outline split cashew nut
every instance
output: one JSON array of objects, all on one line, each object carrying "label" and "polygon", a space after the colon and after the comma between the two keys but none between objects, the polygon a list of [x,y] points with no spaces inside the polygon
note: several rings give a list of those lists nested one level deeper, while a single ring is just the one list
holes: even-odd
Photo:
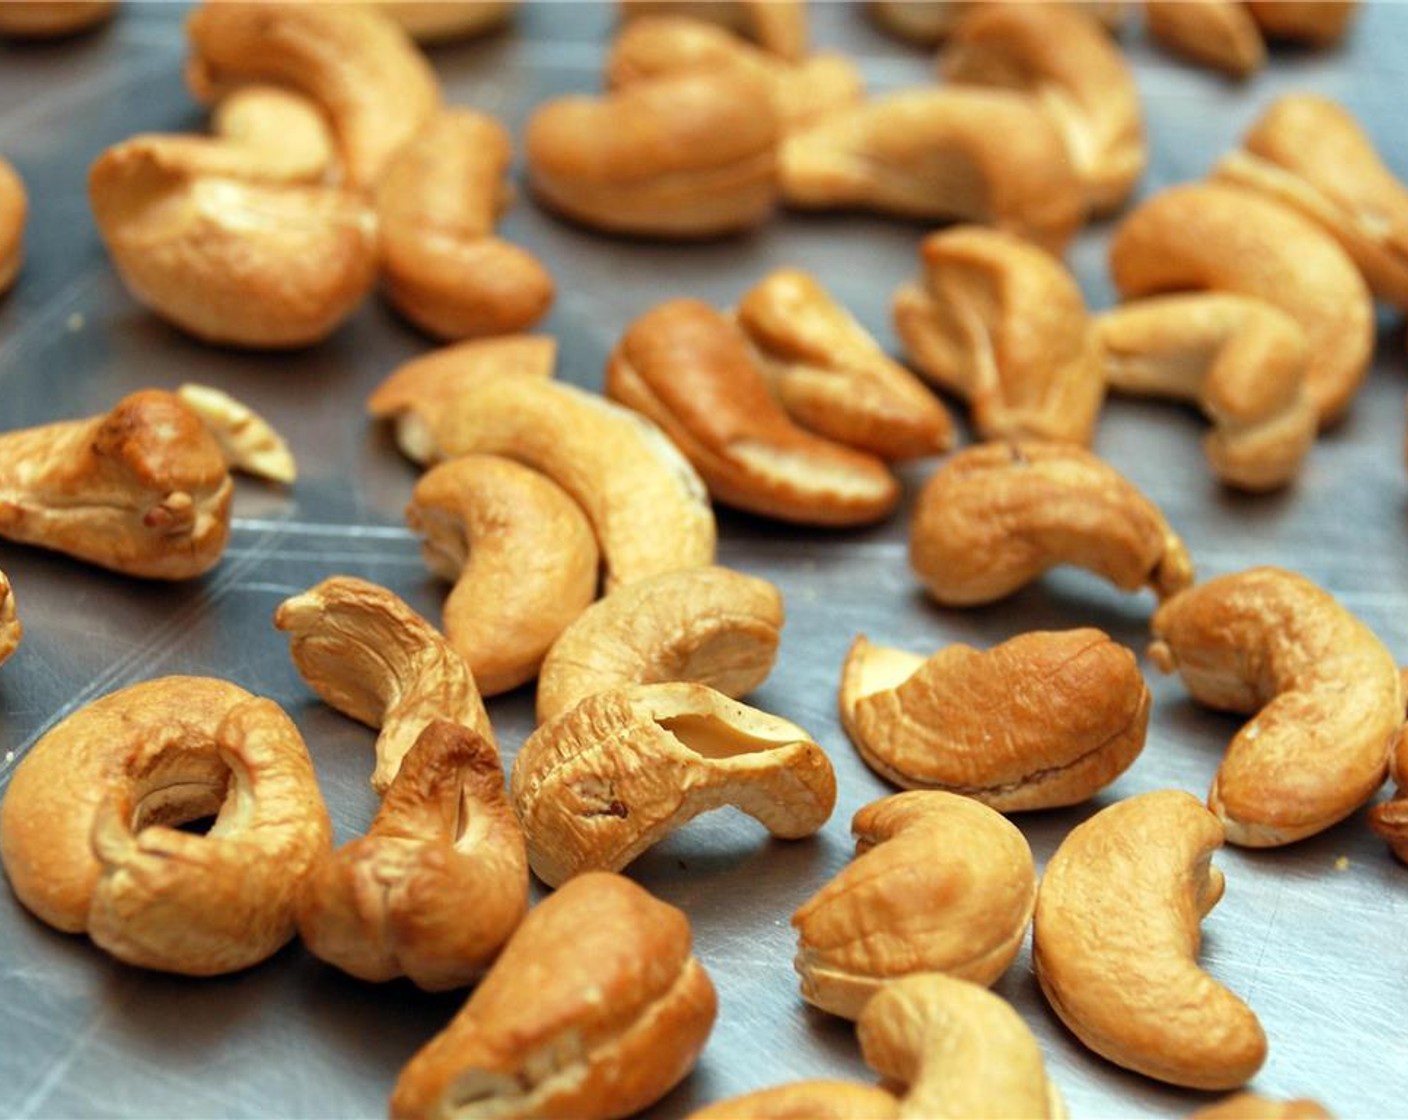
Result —
[{"label": "split cashew nut", "polygon": [[4,293],[14,282],[23,261],[23,237],[27,214],[27,198],[23,183],[15,169],[8,161],[0,157],[0,294]]},{"label": "split cashew nut", "polygon": [[260,416],[232,396],[209,386],[187,383],[178,388],[176,396],[199,416],[219,445],[230,468],[261,478],[288,484],[296,480],[296,463],[284,439]]}]

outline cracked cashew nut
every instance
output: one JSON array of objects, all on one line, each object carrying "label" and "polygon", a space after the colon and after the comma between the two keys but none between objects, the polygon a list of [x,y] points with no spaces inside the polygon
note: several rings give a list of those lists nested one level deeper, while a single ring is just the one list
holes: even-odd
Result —
[{"label": "cracked cashew nut", "polygon": [[28,206],[23,182],[11,164],[0,157],[0,295],[8,290],[15,281],[23,261],[23,238]]},{"label": "cracked cashew nut", "polygon": [[808,37],[805,0],[620,0],[619,9],[623,19],[666,16],[683,16],[716,24],[730,31],[757,42],[762,49],[789,62],[800,63],[807,57]]},{"label": "cracked cashew nut", "polygon": [[1151,36],[1160,43],[1196,63],[1219,70],[1235,78],[1245,78],[1263,67],[1266,60],[1265,44],[1256,23],[1247,7],[1238,0],[1145,0],[1144,8],[1146,28]]},{"label": "cracked cashew nut", "polygon": [[570,1116],[580,1120],[605,1120],[632,1115],[659,1100],[690,1072],[708,1037],[717,1011],[715,989],[691,949],[691,931],[686,915],[619,875],[591,874],[575,879],[531,910],[483,981],[448,1026],[412,1058],[400,1074],[389,1104],[393,1120],[430,1120],[435,1117],[484,1118]]},{"label": "cracked cashew nut", "polygon": [[[206,977],[249,967],[269,957],[293,936],[296,889],[314,862],[330,848],[331,827],[308,754],[296,727],[277,705],[218,679],[169,676],[120,689],[73,712],[34,744],[18,765],[0,807],[0,852],[11,887],[24,906],[48,924],[66,932],[87,932],[95,943],[128,964]],[[182,831],[174,826],[211,816],[216,820],[204,836]]]},{"label": "cracked cashew nut", "polygon": [[0,38],[33,39],[57,38],[84,32],[105,22],[113,16],[117,9],[117,0],[7,0],[0,4]]},{"label": "cracked cashew nut", "polygon": [[435,44],[470,39],[497,29],[509,21],[518,7],[521,0],[379,0],[378,6],[407,32],[419,44]]},{"label": "cracked cashew nut", "polygon": [[587,697],[567,713],[539,727],[522,746],[511,769],[510,792],[527,835],[530,865],[541,880],[554,887],[588,870],[620,870],[669,833],[700,814],[731,804],[745,811],[779,839],[797,839],[814,834],[829,817],[836,800],[835,775],[826,754],[803,730],[785,720],[744,706],[701,684],[669,683],[620,688]]},{"label": "cracked cashew nut", "polygon": [[229,394],[209,386],[187,383],[178,388],[176,395],[199,416],[219,445],[231,469],[238,470],[263,479],[289,484],[296,480],[296,463],[284,439],[260,416]]},{"label": "cracked cashew nut", "polygon": [[1250,1091],[1238,1093],[1214,1104],[1203,1107],[1190,1114],[1188,1120],[1333,1120],[1332,1114],[1317,1102],[1309,1099],[1280,1100],[1264,1097]]},{"label": "cracked cashew nut", "polygon": [[0,664],[2,664],[14,653],[22,638],[23,628],[16,609],[15,599],[10,581],[4,572],[0,570]]}]

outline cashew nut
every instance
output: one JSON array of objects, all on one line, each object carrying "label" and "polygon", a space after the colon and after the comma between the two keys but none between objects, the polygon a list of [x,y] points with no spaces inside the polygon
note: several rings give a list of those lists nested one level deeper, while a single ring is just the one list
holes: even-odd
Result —
[{"label": "cashew nut", "polygon": [[411,528],[425,537],[421,554],[433,573],[455,584],[444,606],[444,631],[450,643],[467,664],[482,695],[497,695],[532,679],[558,636],[591,604],[596,595],[599,555],[592,527],[578,505],[546,476],[498,456],[467,455],[436,466],[417,483],[405,515]]},{"label": "cashew nut", "polygon": [[1133,654],[1096,629],[1026,633],[982,653],[965,645],[951,645],[927,659],[896,649],[871,645],[863,635],[856,638],[846,659],[840,691],[841,721],[865,763],[889,780],[908,789],[941,789],[970,797],[1004,813],[1066,806],[1087,800],[1126,770],[1143,750],[1150,709],[1150,695]]},{"label": "cashew nut", "polygon": [[1294,40],[1316,46],[1329,46],[1340,39],[1358,9],[1358,0],[1303,0],[1297,3],[1283,3],[1278,0],[1244,0],[1246,7],[1264,34],[1269,38]]},{"label": "cashew nut", "polygon": [[419,43],[436,44],[473,38],[494,30],[509,21],[521,0],[379,0],[379,7]]},{"label": "cashew nut", "polygon": [[808,52],[808,36],[805,0],[620,0],[619,9],[624,19],[660,16],[681,16],[716,23],[731,31],[755,41],[765,50],[789,62],[802,63]]},{"label": "cashew nut", "polygon": [[327,179],[337,160],[333,137],[318,105],[302,95],[278,86],[249,85],[232,90],[217,103],[211,117],[212,132],[218,137],[222,151],[247,152],[250,178],[265,178],[280,182],[320,183]]},{"label": "cashew nut", "polygon": [[682,681],[703,684],[733,699],[745,695],[765,680],[776,658],[783,621],[783,597],[772,583],[721,567],[699,567],[661,574],[617,589],[588,608],[562,632],[543,663],[537,690],[537,720],[543,724],[570,710],[589,695],[630,685]]},{"label": "cashew nut", "polygon": [[781,191],[787,205],[809,209],[863,208],[912,218],[985,222],[1027,237],[1058,253],[1084,219],[1084,191],[1057,128],[1033,99],[1010,91],[959,87],[895,93],[831,115],[810,128],[785,138],[780,149]]},{"label": "cashew nut", "polygon": [[795,422],[824,437],[890,460],[926,456],[950,449],[954,437],[952,421],[943,405],[907,371],[888,357],[868,332],[807,272],[789,268],[773,271],[742,297],[735,315],[782,405]]},{"label": "cashew nut", "polygon": [[1195,699],[1217,709],[1256,714],[1233,739],[1209,793],[1208,805],[1221,821],[1231,842],[1252,847],[1280,846],[1324,830],[1352,813],[1380,788],[1404,719],[1404,692],[1396,662],[1376,636],[1326,592],[1300,575],[1278,568],[1262,567],[1211,579],[1165,602],[1153,617],[1150,656],[1164,673],[1177,669]]},{"label": "cashew nut", "polygon": [[1403,863],[1408,863],[1408,735],[1401,734],[1391,761],[1391,773],[1397,784],[1397,797],[1377,806],[1371,811],[1369,819],[1371,828],[1389,843],[1392,851]]},{"label": "cashew nut", "polygon": [[298,929],[312,953],[363,980],[383,981],[404,975],[425,990],[444,990],[469,984],[486,969],[528,910],[528,870],[523,836],[503,788],[503,774],[494,745],[461,725],[441,720],[428,723],[405,757],[367,834],[320,860],[303,883],[297,906]]},{"label": "cashew nut", "polygon": [[[0,855],[15,896],[39,919],[65,932],[87,931],[95,943],[128,964],[191,975],[215,975],[252,966],[280,949],[294,934],[294,900],[300,881],[331,843],[331,827],[304,743],[295,726],[277,705],[218,679],[169,676],[121,689],[75,711],[36,742],[16,769],[0,808]],[[211,816],[216,820],[204,836],[181,831],[174,826]]]},{"label": "cashew nut", "polygon": [[388,790],[405,756],[429,721],[442,718],[468,727],[492,745],[494,737],[472,674],[460,657],[433,627],[387,589],[353,577],[335,576],[280,604],[274,615],[274,626],[291,635],[290,655],[304,680],[330,707],[381,732],[375,745],[376,765],[370,783],[379,794]]},{"label": "cashew nut", "polygon": [[1098,343],[1077,282],[1061,263],[1023,239],[997,230],[965,226],[929,235],[920,245],[923,279],[898,288],[893,303],[895,326],[907,353],[921,373],[970,402],[974,424],[984,438],[1027,437],[1089,443],[1104,399],[1105,388]]},{"label": "cashew nut", "polygon": [[1250,12],[1240,0],[1144,0],[1145,26],[1152,37],[1170,49],[1196,63],[1219,70],[1235,78],[1244,78],[1262,68],[1266,59],[1265,43]]},{"label": "cashew nut", "polygon": [[590,696],[565,714],[539,727],[521,747],[512,767],[509,790],[527,835],[530,866],[540,879],[554,887],[587,870],[619,870],[678,827],[702,813],[731,804],[751,815],[778,839],[797,839],[815,834],[829,817],[836,799],[835,776],[827,756],[805,732],[788,721],[744,706],[699,683],[667,683],[615,689]]},{"label": "cashew nut", "polygon": [[[868,13],[881,28],[893,35],[923,46],[935,45],[952,33],[962,19],[981,5],[973,0],[868,0],[866,6]],[[1065,6],[1078,10],[1095,18],[1109,30],[1116,30],[1124,24],[1128,5],[1119,0],[1070,0]]]},{"label": "cashew nut", "polygon": [[107,414],[0,434],[0,537],[53,549],[115,571],[147,578],[178,580],[198,576],[217,564],[228,540],[233,489],[220,448],[199,417],[174,394],[149,389],[126,396]]},{"label": "cashew nut", "polygon": [[1127,592],[1148,586],[1162,599],[1192,584],[1193,566],[1183,543],[1154,505],[1113,467],[1078,446],[1030,441],[978,445],[956,453],[931,477],[918,498],[911,529],[909,562],[935,600],[951,607],[992,602],[1009,595],[1057,565],[1067,563],[1091,570]]},{"label": "cashew nut", "polygon": [[900,499],[899,483],[880,460],[815,436],[794,425],[768,392],[765,375],[752,359],[742,334],[727,318],[699,300],[677,299],[661,304],[632,323],[613,351],[606,370],[606,393],[657,423],[700,473],[714,499],[743,510],[802,524],[843,526],[870,523],[886,516]]},{"label": "cashew nut", "polygon": [[1330,236],[1293,210],[1256,193],[1223,184],[1190,184],[1169,188],[1144,202],[1118,226],[1110,246],[1110,261],[1115,283],[1124,299],[1194,289],[1225,291],[1261,299],[1287,313],[1304,330],[1308,347],[1306,382],[1322,425],[1342,415],[1365,375],[1374,345],[1373,300],[1352,261]]},{"label": "cashew nut", "polygon": [[411,1059],[400,1075],[389,1104],[393,1120],[428,1120],[433,1117],[502,1118],[569,1116],[582,1120],[632,1116],[661,1098],[690,1072],[711,1031],[717,1008],[714,987],[692,951],[687,916],[621,876],[591,873],[571,882],[532,909],[491,970],[447,1028]]},{"label": "cashew nut", "polygon": [[526,250],[493,236],[495,222],[508,199],[503,179],[511,158],[511,141],[502,124],[487,115],[463,109],[441,111],[390,161],[376,191],[386,292],[396,309],[424,331],[443,339],[505,334],[531,326],[547,312],[554,295],[553,280],[541,263]]},{"label": "cashew nut", "polygon": [[0,570],[0,665],[14,653],[22,638],[23,628],[17,613],[14,594],[9,580],[4,572]]},{"label": "cashew nut", "polygon": [[187,383],[178,388],[176,395],[199,416],[219,445],[230,468],[273,481],[290,484],[296,479],[296,463],[285,441],[263,418],[230,395],[209,386]]},{"label": "cashew nut", "polygon": [[1217,1103],[1200,1108],[1189,1116],[1189,1120],[1333,1120],[1332,1114],[1317,1102],[1305,1098],[1284,1101],[1264,1097],[1249,1091],[1236,1094]]},{"label": "cashew nut", "polygon": [[898,1115],[899,1101],[884,1089],[846,1082],[814,1080],[789,1084],[746,1094],[711,1104],[689,1114],[687,1120],[894,1120]]},{"label": "cashew nut", "polygon": [[82,32],[105,22],[113,16],[117,8],[116,0],[8,0],[0,5],[0,36],[21,39],[44,39],[62,37]]},{"label": "cashew nut", "polygon": [[1242,1085],[1262,1065],[1267,1040],[1253,1011],[1197,965],[1201,920],[1222,897],[1225,877],[1209,860],[1225,839],[1221,823],[1188,793],[1162,790],[1132,797],[1108,807],[1071,831],[1047,864],[1040,884],[1034,922],[1033,964],[1043,992],[1062,1021],[1088,1047],[1118,1065],[1168,1083],[1202,1089],[1230,1089]]},{"label": "cashew nut", "polygon": [[0,157],[0,294],[4,293],[14,282],[23,261],[23,237],[27,214],[27,198],[22,180],[11,164]]},{"label": "cashew nut", "polygon": [[1260,299],[1219,292],[1146,298],[1095,317],[1096,331],[1103,351],[1106,380],[1115,391],[1195,401],[1215,426],[1203,443],[1214,472],[1226,485],[1259,492],[1284,486],[1297,475],[1316,435],[1317,415],[1305,386],[1307,347],[1304,333],[1293,319]]}]

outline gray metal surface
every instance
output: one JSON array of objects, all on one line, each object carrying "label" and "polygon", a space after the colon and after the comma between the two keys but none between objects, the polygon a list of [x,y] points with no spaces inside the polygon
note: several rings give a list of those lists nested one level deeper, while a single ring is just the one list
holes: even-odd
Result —
[{"label": "gray metal surface", "polygon": [[[232,545],[216,572],[178,587],[129,581],[37,550],[0,544],[27,630],[24,646],[0,674],[0,789],[32,740],[73,708],[120,685],[171,672],[221,675],[279,701],[294,715],[314,754],[340,842],[358,834],[371,818],[370,733],[322,707],[302,685],[269,618],[279,600],[336,571],[379,580],[434,618],[445,590],[425,572],[400,515],[416,474],[360,409],[368,389],[427,343],[373,299],[328,343],[298,355],[261,356],[211,349],[182,337],[130,301],[107,264],[84,200],[85,169],[102,148],[136,131],[198,129],[203,116],[182,90],[179,10],[128,5],[114,25],[92,36],[28,50],[0,46],[0,150],[21,168],[33,196],[28,262],[17,290],[0,303],[0,429],[104,411],[127,391],[195,379],[230,388],[283,429],[303,469],[290,491],[240,482]],[[988,645],[1025,630],[1094,624],[1142,650],[1152,599],[1121,596],[1083,573],[1057,573],[1002,605],[959,613],[925,603],[903,560],[908,504],[888,525],[855,533],[804,532],[721,512],[721,561],[772,578],[785,590],[788,618],[778,669],[754,701],[807,727],[830,753],[841,781],[838,811],[818,838],[784,845],[732,810],[699,820],[635,863],[629,874],[692,916],[699,953],[721,992],[721,1015],[696,1073],[653,1112],[674,1117],[707,1100],[806,1076],[865,1077],[849,1026],[802,1005],[791,968],[790,912],[848,861],[850,815],[889,789],[857,760],[833,714],[840,663],[855,632],[925,653],[953,640]],[[450,1017],[463,995],[425,996],[404,983],[370,987],[343,977],[292,944],[261,968],[201,982],[136,971],[35,921],[0,889],[0,1116],[378,1116],[400,1065]],[[1408,875],[1368,833],[1362,812],[1328,833],[1280,852],[1223,851],[1227,896],[1205,923],[1204,963],[1258,1011],[1271,1053],[1254,1087],[1271,1094],[1314,1094],[1344,1117],[1408,1112]],[[1257,499],[1226,494],[1211,479],[1198,446],[1204,425],[1192,411],[1156,403],[1110,402],[1095,446],[1157,501],[1184,536],[1204,576],[1267,561],[1296,567],[1335,593],[1408,662],[1408,532],[1404,527],[1403,338],[1386,320],[1378,362],[1349,419],[1317,445],[1303,479],[1286,493]],[[561,295],[544,329],[562,340],[562,377],[597,387],[607,350],[627,322],[659,299],[687,293],[726,305],[773,265],[810,267],[887,340],[889,292],[913,272],[920,227],[867,218],[782,216],[754,236],[684,248],[602,239],[558,222],[523,199],[506,221],[506,236],[535,248],[556,274]],[[1276,93],[1306,87],[1342,98],[1368,125],[1395,171],[1408,175],[1408,133],[1402,128],[1408,7],[1370,5],[1340,51],[1275,53],[1270,70],[1241,87],[1169,61],[1130,36],[1154,150],[1143,192],[1201,175]],[[508,35],[433,53],[451,100],[500,113],[516,130],[542,98],[595,85],[610,16],[604,6],[532,4]],[[1156,677],[1154,718],[1144,756],[1091,806],[1018,818],[1042,863],[1071,826],[1119,797],[1168,786],[1204,792],[1236,721],[1197,709],[1176,682]],[[1025,953],[997,986],[1037,1032],[1072,1116],[1183,1115],[1205,1100],[1125,1073],[1084,1051],[1043,1004]],[[928,58],[882,39],[850,5],[814,5],[817,40],[856,52],[877,89],[927,80]],[[1087,230],[1068,256],[1094,306],[1110,302],[1103,261],[1108,226]],[[489,705],[509,757],[531,727],[531,696],[524,689]],[[909,497],[933,465],[906,469]]]}]

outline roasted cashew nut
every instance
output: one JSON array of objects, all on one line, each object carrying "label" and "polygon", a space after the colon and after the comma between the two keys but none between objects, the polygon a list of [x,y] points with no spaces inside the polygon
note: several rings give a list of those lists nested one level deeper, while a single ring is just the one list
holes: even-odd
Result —
[{"label": "roasted cashew nut", "polygon": [[[981,5],[981,0],[868,0],[866,7],[868,13],[881,28],[893,35],[923,46],[936,45],[953,32],[960,22]],[[1066,6],[1083,12],[1097,19],[1109,30],[1116,30],[1124,24],[1128,6],[1120,0],[1069,0]]]},{"label": "roasted cashew nut", "polygon": [[444,635],[470,668],[482,696],[497,695],[532,679],[555,640],[595,600],[600,556],[591,525],[578,505],[559,487],[543,475],[499,456],[466,455],[438,465],[418,481],[405,514],[412,529],[423,535],[422,556],[434,574],[455,584],[444,606]]},{"label": "roasted cashew nut", "polygon": [[1214,578],[1166,601],[1154,616],[1150,656],[1165,673],[1177,669],[1193,697],[1214,708],[1256,715],[1234,737],[1208,795],[1208,805],[1221,821],[1231,842],[1252,847],[1280,846],[1320,832],[1352,813],[1381,787],[1404,720],[1404,691],[1396,663],[1378,637],[1327,593],[1303,577],[1283,569],[1264,567]]},{"label": "roasted cashew nut", "polygon": [[846,1082],[814,1080],[794,1083],[753,1092],[711,1104],[688,1115],[687,1120],[894,1120],[898,1115],[899,1101],[884,1089]]},{"label": "roasted cashew nut", "polygon": [[1254,1013],[1235,995],[1198,967],[1199,923],[1223,895],[1224,877],[1209,859],[1225,838],[1220,821],[1186,792],[1161,791],[1128,798],[1097,813],[1067,836],[1044,869],[1035,913],[1033,958],[1036,975],[1051,1007],[1086,1046],[1118,1065],[1172,1084],[1205,1090],[1240,1087],[1266,1059],[1266,1038]]},{"label": "roasted cashew nut", "polygon": [[1127,770],[1143,749],[1152,700],[1133,654],[1096,629],[1027,633],[984,652],[953,644],[927,659],[896,649],[872,645],[858,635],[845,661],[840,692],[841,721],[865,763],[889,780],[908,789],[942,789],[974,799],[1003,813],[1067,806],[1086,800]]},{"label": "roasted cashew nut", "polygon": [[290,633],[290,653],[303,680],[328,704],[348,717],[380,730],[375,746],[376,764],[370,783],[379,794],[388,790],[405,756],[428,723],[441,718],[465,726],[493,745],[495,739],[472,674],[462,659],[437,631],[391,592],[375,584],[351,577],[335,576],[280,604],[274,615],[275,628]]},{"label": "roasted cashew nut", "polygon": [[573,881],[532,909],[488,974],[447,1028],[415,1055],[401,1072],[389,1104],[392,1120],[413,1120],[569,1116],[582,1120],[631,1116],[657,1101],[689,1073],[706,1041],[718,1009],[714,987],[691,949],[691,932],[686,915],[618,875],[588,874]]},{"label": "roasted cashew nut", "polygon": [[985,444],[966,449],[947,460],[927,482],[918,499],[911,528],[909,562],[935,601],[952,607],[990,603],[1011,594],[1055,566],[1068,563],[1091,570],[1127,592],[1149,586],[1162,599],[1192,584],[1192,564],[1182,541],[1151,502],[1111,466],[1078,446],[1029,441]]},{"label": "roasted cashew nut", "polygon": [[1025,937],[1036,899],[1036,873],[1030,849],[1020,831],[997,812],[968,798],[942,792],[920,791],[889,796],[862,808],[851,821],[858,857],[793,913],[792,924],[798,931],[798,952],[794,962],[806,1001],[831,1013],[855,1020],[872,996],[897,978],[923,972],[938,972],[990,986],[1012,963]]},{"label": "roasted cashew nut", "polygon": [[1258,27],[1246,5],[1237,0],[1144,0],[1145,26],[1152,37],[1170,49],[1196,63],[1219,70],[1235,78],[1244,78],[1265,66],[1266,48]]},{"label": "roasted cashew nut", "polygon": [[318,105],[305,96],[279,86],[251,85],[233,89],[216,104],[211,115],[211,128],[218,140],[204,143],[219,144],[224,152],[243,153],[249,164],[251,178],[264,178],[279,182],[322,183],[330,177],[337,159],[333,136]]},{"label": "roasted cashew nut", "polygon": [[683,16],[712,22],[755,41],[765,50],[789,62],[801,63],[807,55],[808,37],[805,0],[620,0],[619,8],[623,18],[666,16]]},{"label": "roasted cashew nut", "polygon": [[1391,773],[1397,784],[1397,794],[1395,798],[1377,806],[1371,811],[1369,820],[1371,828],[1389,843],[1392,851],[1403,863],[1408,863],[1408,735],[1400,733],[1398,744],[1391,760]]},{"label": "roasted cashew nut", "polygon": [[1332,1114],[1317,1102],[1304,1098],[1284,1101],[1264,1097],[1252,1092],[1241,1092],[1214,1104],[1203,1107],[1190,1114],[1188,1120],[1333,1120]]},{"label": "roasted cashew nut", "polygon": [[176,395],[199,416],[219,445],[230,468],[264,479],[289,484],[296,480],[296,463],[284,439],[259,415],[229,394],[209,386],[187,383],[178,388]]},{"label": "roasted cashew nut", "polygon": [[437,991],[468,985],[487,968],[528,910],[528,869],[522,832],[506,796],[497,751],[491,743],[459,724],[438,720],[427,724],[405,757],[367,834],[321,859],[303,882],[296,911],[300,936],[313,954],[363,980],[384,981],[405,975],[423,989]]},{"label": "roasted cashew nut", "polygon": [[[0,809],[0,855],[16,898],[41,920],[65,932],[87,932],[95,943],[128,964],[190,975],[214,975],[249,967],[272,955],[293,936],[296,889],[310,868],[330,847],[331,827],[306,749],[294,723],[271,701],[259,699],[223,680],[170,676],[121,689],[72,713],[35,743],[17,766]],[[180,831],[175,826],[212,815],[216,820],[204,836]]]},{"label": "roasted cashew nut", "polygon": [[701,684],[669,683],[617,689],[589,696],[569,712],[539,727],[522,746],[511,769],[510,792],[527,835],[530,865],[537,876],[552,887],[588,870],[619,870],[668,834],[700,814],[731,804],[751,815],[778,839],[799,839],[814,834],[830,816],[836,797],[835,774],[825,753],[804,731],[787,721],[742,705]]},{"label": "roasted cashew nut", "polygon": [[117,10],[116,0],[8,0],[0,6],[0,37],[10,37],[18,39],[44,39],[62,37],[86,31],[107,21]]},{"label": "roasted cashew nut", "polygon": [[23,183],[18,174],[9,162],[0,157],[0,294],[4,293],[14,282],[23,261],[23,237],[27,214],[27,198]]},{"label": "roasted cashew nut", "polygon": [[379,0],[379,7],[405,30],[419,44],[433,44],[470,39],[495,30],[508,22],[518,7],[520,0]]},{"label": "roasted cashew nut", "polygon": [[22,638],[23,628],[17,613],[14,594],[9,580],[3,571],[0,571],[0,665],[14,653]]},{"label": "roasted cashew nut", "polygon": [[220,448],[199,417],[173,394],[150,389],[127,396],[107,414],[82,420],[66,421],[0,434],[0,537],[55,550],[127,575],[170,580],[193,578],[217,564],[228,540],[233,489]]}]

